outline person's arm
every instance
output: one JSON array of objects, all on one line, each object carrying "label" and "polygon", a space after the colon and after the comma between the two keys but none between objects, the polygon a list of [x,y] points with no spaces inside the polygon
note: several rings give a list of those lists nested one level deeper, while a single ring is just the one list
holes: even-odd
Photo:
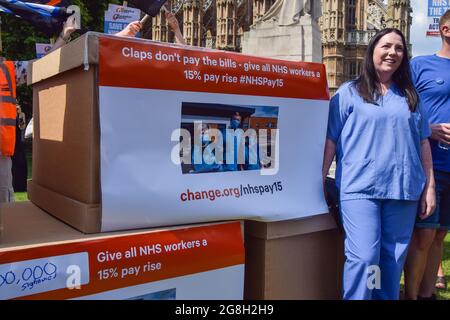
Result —
[{"label": "person's arm", "polygon": [[47,54],[60,48],[69,42],[69,38],[66,38],[61,35],[59,35],[52,47],[48,52]]},{"label": "person's arm", "polygon": [[322,176],[324,183],[328,173],[331,165],[335,156],[336,152],[336,143],[332,140],[328,138],[327,138],[325,143],[324,156],[322,170]]},{"label": "person's arm", "polygon": [[129,23],[123,30],[115,34],[116,36],[123,37],[127,36],[128,37],[135,37],[138,32],[142,29],[142,24],[139,22],[141,21],[136,21]]},{"label": "person's arm", "polygon": [[165,13],[167,22],[169,27],[174,33],[175,39],[175,43],[180,44],[186,45],[186,43],[181,32],[178,22],[175,16],[170,12],[167,12]]},{"label": "person's arm", "polygon": [[348,94],[344,93],[350,90],[344,89],[339,91],[330,99],[329,109],[327,131],[324,152],[324,156],[322,170],[322,176],[324,184],[329,171],[331,165],[333,161],[336,154],[336,145],[340,138],[341,133],[343,129],[348,116],[350,112],[349,110],[349,106],[351,103],[351,99]]},{"label": "person's arm", "polygon": [[66,44],[70,41],[70,37],[71,35],[76,29],[74,25],[74,21],[75,17],[71,16],[67,20],[64,24],[61,32],[52,47],[48,52],[47,54],[59,48],[60,48]]},{"label": "person's arm", "polygon": [[424,139],[421,143],[421,152],[422,164],[426,177],[426,183],[421,198],[419,219],[424,219],[432,215],[436,206],[435,185],[434,175],[433,170],[432,161],[431,148],[428,139]]}]

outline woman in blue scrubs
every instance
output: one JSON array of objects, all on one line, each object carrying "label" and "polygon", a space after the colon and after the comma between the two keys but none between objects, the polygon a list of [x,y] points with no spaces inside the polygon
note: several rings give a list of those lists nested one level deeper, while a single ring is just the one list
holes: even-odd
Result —
[{"label": "woman in blue scrubs", "polygon": [[342,85],[330,102],[328,126],[324,157],[323,174],[325,178],[336,154],[336,182],[340,195],[340,208],[345,234],[345,251],[346,259],[343,278],[343,299],[399,299],[400,279],[415,220],[416,214],[431,215],[435,206],[434,182],[430,148],[427,138],[431,133],[421,109],[419,99],[411,80],[407,45],[403,35],[398,29],[384,29],[373,37],[369,44],[359,78]]}]

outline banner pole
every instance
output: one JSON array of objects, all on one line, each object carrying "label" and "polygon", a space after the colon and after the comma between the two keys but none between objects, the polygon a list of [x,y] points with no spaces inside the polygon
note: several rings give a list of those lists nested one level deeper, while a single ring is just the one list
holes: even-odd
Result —
[{"label": "banner pole", "polygon": [[127,7],[128,3],[128,1],[123,1],[123,7]]}]

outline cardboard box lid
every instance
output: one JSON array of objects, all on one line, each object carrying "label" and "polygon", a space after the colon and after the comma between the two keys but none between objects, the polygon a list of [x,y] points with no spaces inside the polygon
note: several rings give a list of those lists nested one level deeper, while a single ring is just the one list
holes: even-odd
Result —
[{"label": "cardboard box lid", "polygon": [[54,76],[58,74],[84,65],[87,70],[91,64],[98,64],[98,38],[103,35],[102,33],[88,32],[64,46],[29,64],[28,71],[27,84],[31,85]]},{"label": "cardboard box lid", "polygon": [[125,235],[133,235],[152,232],[157,232],[189,228],[227,223],[230,223],[234,221],[184,225],[169,227],[154,228],[96,234],[85,234],[69,226],[45,212],[30,202],[18,202],[14,203],[6,203],[0,204],[0,213],[3,230],[0,234],[0,253],[6,251],[36,247],[53,244],[76,242],[80,241],[113,237]]},{"label": "cardboard box lid", "polygon": [[283,238],[333,229],[337,229],[337,225],[332,215],[328,213],[322,214],[305,218],[273,222],[245,221],[245,235],[248,235],[267,240]]},{"label": "cardboard box lid", "polygon": [[0,236],[0,252],[4,249],[9,247],[24,246],[31,245],[35,243],[57,242],[62,241],[68,241],[82,238],[85,235],[81,233],[49,215],[34,205],[30,202],[18,202],[16,203],[5,203],[0,206],[0,212],[3,230]]}]

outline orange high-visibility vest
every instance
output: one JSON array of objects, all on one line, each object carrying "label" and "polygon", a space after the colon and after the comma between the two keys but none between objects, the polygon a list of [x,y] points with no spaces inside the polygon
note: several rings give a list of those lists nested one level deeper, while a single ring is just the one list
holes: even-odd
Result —
[{"label": "orange high-visibility vest", "polygon": [[17,105],[16,96],[16,79],[14,62],[9,61],[0,62],[0,156],[12,156],[14,153],[16,134],[15,136],[16,128],[16,103]]}]

